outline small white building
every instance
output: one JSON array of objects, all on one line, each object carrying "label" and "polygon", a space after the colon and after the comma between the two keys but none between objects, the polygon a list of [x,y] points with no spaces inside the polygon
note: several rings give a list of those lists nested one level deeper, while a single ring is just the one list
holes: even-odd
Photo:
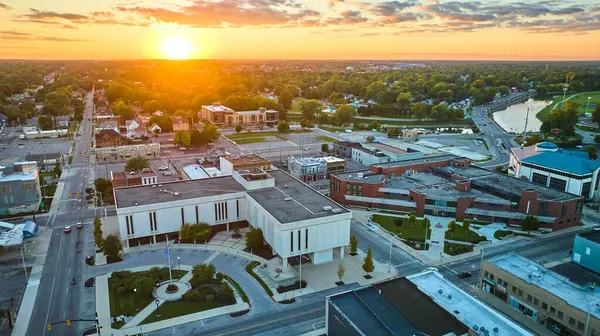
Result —
[{"label": "small white building", "polygon": [[407,150],[380,143],[375,142],[373,143],[364,143],[359,147],[352,148],[352,160],[363,164],[369,166],[369,165],[395,161],[413,159],[417,159],[423,157],[423,153],[418,151],[409,149]]},{"label": "small white building", "polygon": [[253,227],[261,229],[266,242],[282,260],[282,267],[287,270],[288,258],[307,257],[316,265],[344,257],[344,247],[349,245],[351,212],[328,198],[282,171],[265,171],[254,167],[243,170],[234,171],[231,176],[225,176],[193,180],[169,182],[151,186],[142,186],[114,189],[114,193],[120,234],[126,246],[136,246],[143,243],[152,243],[165,240],[167,236],[176,240],[182,225],[189,223],[209,223],[216,231],[229,230],[231,223],[246,221]]}]

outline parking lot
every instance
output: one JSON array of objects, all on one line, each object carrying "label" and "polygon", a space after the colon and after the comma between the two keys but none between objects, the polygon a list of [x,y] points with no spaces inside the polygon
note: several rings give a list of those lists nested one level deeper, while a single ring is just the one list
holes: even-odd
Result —
[{"label": "parking lot", "polygon": [[[179,175],[172,165],[168,165],[167,159],[161,159],[159,160],[151,160],[150,164],[152,168],[156,173],[158,182],[167,182],[174,181],[179,179]],[[120,172],[124,171],[126,163],[109,163],[107,164],[98,164],[95,168],[95,178],[110,178],[110,172]],[[170,170],[158,170],[162,166],[168,166]],[[162,174],[168,171],[173,175],[168,176]]]},{"label": "parking lot", "polygon": [[0,163],[12,163],[20,161],[24,161],[26,156],[32,154],[55,153],[68,154],[70,146],[69,138],[41,139],[29,140],[21,139],[19,138],[22,133],[13,127],[7,127],[1,135],[0,133]]}]

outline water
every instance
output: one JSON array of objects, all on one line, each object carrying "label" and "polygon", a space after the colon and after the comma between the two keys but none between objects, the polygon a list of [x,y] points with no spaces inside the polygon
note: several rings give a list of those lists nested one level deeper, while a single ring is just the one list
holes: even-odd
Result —
[{"label": "water", "polygon": [[528,108],[530,109],[527,127],[527,131],[539,131],[542,122],[536,117],[536,114],[553,101],[551,100],[541,100],[530,98],[527,101],[512,105],[503,110],[493,113],[494,120],[507,132],[516,132],[518,133],[523,132],[525,125],[525,120]]}]

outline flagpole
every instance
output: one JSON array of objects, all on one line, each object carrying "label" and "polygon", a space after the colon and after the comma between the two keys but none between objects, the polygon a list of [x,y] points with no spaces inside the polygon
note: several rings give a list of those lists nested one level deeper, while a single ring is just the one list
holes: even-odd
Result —
[{"label": "flagpole", "polygon": [[171,263],[169,247],[169,243],[168,236],[166,238],[167,258],[168,256],[168,266],[169,270],[170,284],[172,284],[172,280]]}]

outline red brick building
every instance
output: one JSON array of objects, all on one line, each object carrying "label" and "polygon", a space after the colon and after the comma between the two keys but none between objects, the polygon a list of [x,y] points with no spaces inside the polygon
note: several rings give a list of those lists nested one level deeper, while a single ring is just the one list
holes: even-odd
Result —
[{"label": "red brick building", "polygon": [[385,163],[370,166],[368,170],[363,171],[330,175],[330,197],[341,204],[373,208],[391,209],[399,211],[414,212],[419,216],[430,215],[452,217],[458,220],[469,219],[490,222],[499,222],[518,226],[529,214],[537,217],[542,228],[557,230],[580,224],[584,197],[559,191],[484,169],[472,166],[468,159],[447,155],[433,157]]}]

